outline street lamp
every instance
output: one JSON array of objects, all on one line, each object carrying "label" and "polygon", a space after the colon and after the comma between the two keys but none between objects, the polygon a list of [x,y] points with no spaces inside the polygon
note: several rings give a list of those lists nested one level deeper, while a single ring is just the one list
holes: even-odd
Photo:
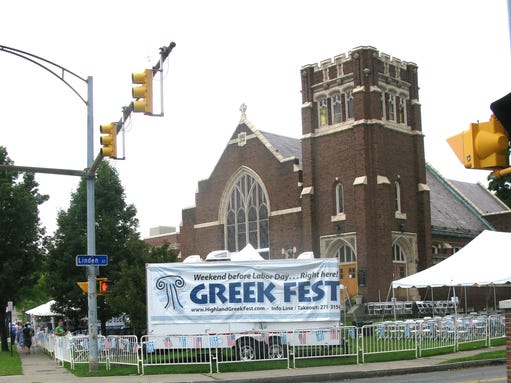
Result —
[{"label": "street lamp", "polygon": [[[0,165],[0,169],[7,168],[18,171],[37,172],[64,175],[69,175],[86,177],[87,201],[87,256],[96,256],[95,227],[95,201],[94,197],[95,173],[105,155],[116,157],[115,149],[113,150],[114,141],[108,145],[109,155],[101,151],[94,159],[93,106],[93,80],[91,76],[84,78],[57,64],[41,57],[18,49],[0,45],[0,51],[12,54],[35,64],[49,72],[67,85],[87,106],[87,167],[85,171],[81,171],[65,169],[54,169],[34,167],[27,167],[8,165]],[[88,332],[89,354],[89,371],[98,371],[98,354],[97,303],[97,288],[96,284],[97,266],[86,265],[88,288]],[[150,94],[146,90],[142,96],[146,101],[151,103],[150,108],[143,109],[145,113],[155,116],[163,116],[163,82],[161,82],[161,114],[152,114],[152,75],[160,71],[164,61],[176,45],[173,41],[167,46],[160,48],[160,61],[150,70],[145,71],[144,85],[151,85]],[[110,141],[115,140],[118,132],[125,120],[134,109],[134,101],[125,109],[120,123],[111,123]],[[87,84],[87,98],[83,97],[66,79],[65,75],[71,76]],[[56,67],[59,71],[51,70]]]},{"label": "street lamp", "polygon": [[[31,62],[48,71],[67,85],[87,106],[87,168],[90,168],[94,162],[93,117],[93,79],[90,75],[86,79],[55,63],[43,58],[21,50],[10,47],[0,45],[0,51],[9,53]],[[95,177],[87,172],[83,172],[61,169],[44,169],[29,167],[21,167],[17,166],[15,170],[35,172],[42,170],[41,172],[57,174],[87,176],[87,255],[95,255],[96,250],[95,237],[95,216],[94,187]],[[87,270],[88,286],[88,318],[89,350],[89,370],[94,371],[98,370],[97,315],[97,297],[95,280],[97,272],[95,266],[86,266]],[[84,82],[87,86],[87,98],[85,98],[66,80],[65,75],[69,75]],[[58,68],[58,72],[53,70],[53,68]]]}]

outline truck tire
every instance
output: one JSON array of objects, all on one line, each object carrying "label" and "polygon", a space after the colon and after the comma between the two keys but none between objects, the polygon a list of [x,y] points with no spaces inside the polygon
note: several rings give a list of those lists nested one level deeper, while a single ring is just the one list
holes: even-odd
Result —
[{"label": "truck tire", "polygon": [[281,340],[278,338],[271,338],[268,343],[266,354],[268,359],[281,359],[286,357],[286,351],[284,345],[282,345]]},{"label": "truck tire", "polygon": [[236,347],[237,359],[239,360],[246,361],[255,360],[258,356],[256,344],[258,342],[252,338],[242,338],[237,341]]}]

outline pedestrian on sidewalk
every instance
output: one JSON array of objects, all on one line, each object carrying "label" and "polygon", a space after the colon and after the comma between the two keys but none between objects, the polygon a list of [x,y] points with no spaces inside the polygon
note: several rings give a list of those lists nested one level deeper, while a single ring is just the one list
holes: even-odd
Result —
[{"label": "pedestrian on sidewalk", "polygon": [[34,336],[34,332],[29,322],[27,322],[24,327],[22,333],[24,347],[23,347],[25,355],[26,355],[30,354],[30,350],[32,345],[32,337]]},{"label": "pedestrian on sidewalk", "polygon": [[19,352],[22,352],[24,347],[23,338],[23,331],[24,327],[21,322],[18,322],[17,327],[16,337],[17,343],[20,348]]}]

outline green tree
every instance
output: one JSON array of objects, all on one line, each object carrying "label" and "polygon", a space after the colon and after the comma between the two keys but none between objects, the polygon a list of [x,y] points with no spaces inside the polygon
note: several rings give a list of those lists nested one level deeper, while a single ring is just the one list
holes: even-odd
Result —
[{"label": "green tree", "polygon": [[[8,301],[18,302],[25,296],[41,277],[39,271],[42,264],[44,251],[43,246],[44,229],[40,227],[38,206],[47,200],[48,196],[40,194],[32,173],[25,173],[21,176],[15,171],[0,169],[0,319],[1,345],[2,351],[8,351],[7,328],[7,320],[5,310]],[[0,146],[0,165],[13,165],[5,147]]]},{"label": "green tree", "polygon": [[[72,194],[70,205],[67,211],[60,211],[57,218],[57,228],[47,260],[48,271],[46,279],[49,290],[56,301],[55,310],[65,315],[78,325],[80,318],[87,317],[88,311],[88,304],[87,295],[81,291],[75,282],[87,280],[86,267],[75,267],[76,255],[87,254],[87,191],[86,180],[82,179],[76,192]],[[127,246],[130,238],[138,238],[136,231],[137,223],[135,206],[126,204],[124,190],[120,182],[117,171],[104,161],[98,168],[95,184],[95,215],[96,253],[109,255],[108,266],[99,267],[99,276],[108,278],[114,281],[120,273],[121,262],[128,256],[129,250]],[[113,316],[119,315],[123,311],[117,311],[109,304],[110,296],[98,296],[98,318],[102,324],[102,330],[105,331],[105,322]],[[129,306],[130,301],[124,303]]]},{"label": "green tree", "polygon": [[165,243],[159,247],[155,247],[151,246],[134,236],[129,241],[127,247],[129,250],[126,258],[121,261],[119,273],[116,277],[110,300],[110,304],[114,307],[116,312],[123,312],[129,320],[128,324],[131,329],[133,334],[140,336],[144,334],[147,327],[146,286],[145,263],[158,263],[175,262],[178,254],[178,250],[170,248],[169,244]]},{"label": "green tree", "polygon": [[495,179],[488,178],[490,182],[488,188],[491,191],[495,191],[496,196],[500,199],[509,207],[511,207],[511,175],[506,176]]}]

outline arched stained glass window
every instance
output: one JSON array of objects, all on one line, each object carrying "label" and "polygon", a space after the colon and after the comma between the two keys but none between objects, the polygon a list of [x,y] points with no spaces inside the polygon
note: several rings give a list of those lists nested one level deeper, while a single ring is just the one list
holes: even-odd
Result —
[{"label": "arched stained glass window", "polygon": [[269,212],[267,198],[263,189],[256,179],[249,174],[245,173],[240,176],[231,189],[229,195],[229,200],[226,211],[226,236],[227,250],[233,252],[240,251],[249,243],[256,249],[267,249],[269,246]]}]

